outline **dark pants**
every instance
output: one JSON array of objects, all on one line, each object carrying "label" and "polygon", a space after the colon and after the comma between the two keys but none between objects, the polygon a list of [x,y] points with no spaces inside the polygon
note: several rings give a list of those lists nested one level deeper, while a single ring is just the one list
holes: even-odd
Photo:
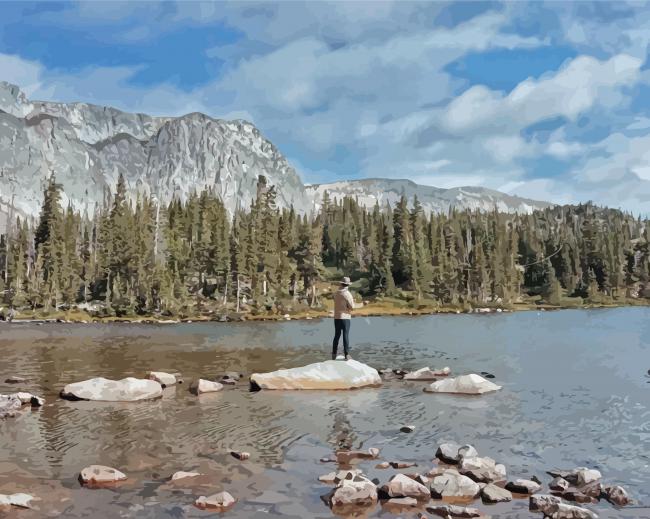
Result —
[{"label": "dark pants", "polygon": [[351,321],[350,319],[334,319],[335,331],[335,335],[333,341],[332,354],[332,358],[335,359],[337,355],[339,341],[342,333],[343,335],[343,339],[344,353],[347,358],[349,351],[349,333]]}]

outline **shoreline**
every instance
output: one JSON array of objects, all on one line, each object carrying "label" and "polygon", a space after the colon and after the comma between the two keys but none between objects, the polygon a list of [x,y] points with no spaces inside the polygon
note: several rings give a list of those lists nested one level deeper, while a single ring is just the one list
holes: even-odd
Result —
[{"label": "shoreline", "polygon": [[[313,310],[282,314],[261,314],[225,312],[220,315],[202,315],[190,317],[175,318],[154,316],[98,317],[77,310],[68,312],[58,312],[43,316],[37,315],[14,318],[12,322],[0,321],[0,325],[5,324],[143,324],[180,324],[217,322],[221,323],[244,322],[267,322],[316,320],[332,318],[331,310],[315,309]],[[463,309],[452,307],[429,307],[421,308],[389,306],[369,304],[355,311],[352,317],[384,317],[409,316],[416,317],[430,315],[452,314],[457,315],[479,315],[537,311],[608,309],[630,307],[650,307],[650,301],[636,300],[635,302],[552,306],[529,303],[521,303],[506,307],[479,307],[468,309]]]}]

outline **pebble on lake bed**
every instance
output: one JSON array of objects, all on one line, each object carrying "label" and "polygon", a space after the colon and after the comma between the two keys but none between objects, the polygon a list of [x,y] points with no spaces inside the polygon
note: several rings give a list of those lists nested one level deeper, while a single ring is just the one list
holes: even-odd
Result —
[{"label": "pebble on lake bed", "polygon": [[415,430],[415,426],[409,425],[405,425],[400,428],[400,431],[406,433],[410,433],[414,431]]},{"label": "pebble on lake bed", "polygon": [[171,481],[174,481],[185,478],[190,478],[195,477],[203,475],[202,474],[195,472],[191,472],[179,471],[175,473],[171,476]]},{"label": "pebble on lake bed", "polygon": [[223,385],[221,383],[207,380],[203,379],[199,379],[192,382],[189,387],[189,391],[196,396],[206,393],[218,392],[223,389]]},{"label": "pebble on lake bed", "polygon": [[0,507],[9,506],[20,508],[31,509],[33,506],[32,501],[38,501],[39,499],[31,495],[23,493],[15,493],[10,495],[0,494]]}]

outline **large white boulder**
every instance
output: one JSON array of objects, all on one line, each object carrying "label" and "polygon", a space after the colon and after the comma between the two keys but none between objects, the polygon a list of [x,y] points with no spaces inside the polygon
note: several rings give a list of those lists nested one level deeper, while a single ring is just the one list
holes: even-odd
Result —
[{"label": "large white boulder", "polygon": [[499,390],[502,388],[477,374],[469,374],[461,376],[438,381],[433,383],[424,389],[425,392],[440,393],[473,394],[481,394]]},{"label": "large white boulder", "polygon": [[445,470],[442,474],[433,478],[430,488],[432,497],[439,499],[444,498],[474,498],[478,496],[480,492],[480,488],[479,484],[475,482],[468,477],[460,474],[453,470]]},{"label": "large white boulder", "polygon": [[295,390],[327,390],[354,389],[369,386],[381,386],[381,379],[377,370],[355,360],[342,361],[330,360],[290,369],[284,369],[268,373],[261,374],[255,373],[250,377],[252,389]]},{"label": "large white boulder", "polygon": [[154,399],[161,397],[163,393],[161,384],[155,381],[146,379],[137,379],[132,377],[128,377],[117,381],[99,377],[83,381],[66,385],[60,393],[60,397],[71,400],[112,401],[134,401]]}]

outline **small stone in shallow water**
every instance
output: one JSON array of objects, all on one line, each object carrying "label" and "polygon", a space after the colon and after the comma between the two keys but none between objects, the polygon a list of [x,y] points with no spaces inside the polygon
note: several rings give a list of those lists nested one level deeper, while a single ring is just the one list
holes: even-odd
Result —
[{"label": "small stone in shallow water", "polygon": [[405,425],[400,428],[400,431],[406,433],[410,433],[414,431],[415,430],[415,426],[409,425]]},{"label": "small stone in shallow water", "polygon": [[236,502],[232,495],[225,491],[207,497],[205,496],[200,496],[195,502],[195,507],[202,509],[206,509],[220,511],[224,511],[232,507]]},{"label": "small stone in shallow water", "polygon": [[190,472],[178,471],[172,475],[171,480],[174,481],[185,478],[190,478],[195,477],[203,475],[202,474],[195,472]]},{"label": "small stone in shallow water", "polygon": [[125,481],[127,477],[125,474],[114,468],[100,465],[91,465],[91,466],[84,468],[79,475],[79,479],[82,484],[91,486],[109,484]]},{"label": "small stone in shallow water", "polygon": [[391,463],[385,461],[380,463],[375,466],[376,469],[387,469],[391,467]]},{"label": "small stone in shallow water", "polygon": [[443,505],[441,506],[430,506],[426,508],[427,512],[446,518],[450,517],[457,518],[472,518],[481,517],[482,515],[481,511],[475,508],[469,507],[465,507],[454,505]]},{"label": "small stone in shallow water", "polygon": [[246,452],[232,451],[230,451],[231,456],[232,456],[237,459],[242,461],[247,460],[250,458],[250,453]]}]

